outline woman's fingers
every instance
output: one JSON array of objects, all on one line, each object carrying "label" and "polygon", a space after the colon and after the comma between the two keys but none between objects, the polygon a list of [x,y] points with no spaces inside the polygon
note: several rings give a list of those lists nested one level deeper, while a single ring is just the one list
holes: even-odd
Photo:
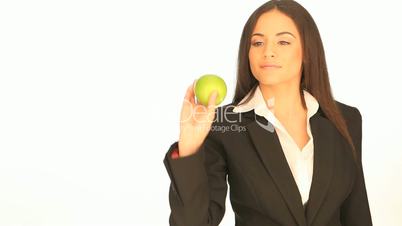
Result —
[{"label": "woman's fingers", "polygon": [[[188,106],[184,109],[190,109],[191,113],[186,110],[187,113],[192,115],[195,118],[204,114],[204,120],[206,119],[209,124],[213,120],[215,116],[216,100],[218,96],[218,94],[217,90],[214,90],[211,94],[208,101],[208,106],[203,106],[197,103],[196,105],[195,100],[195,95],[194,91],[196,83],[197,80],[194,80],[193,84],[188,87],[186,93],[184,100],[184,104],[189,105],[187,104],[191,104],[191,106]],[[201,122],[203,121],[198,121]]]},{"label": "woman's fingers", "polygon": [[208,118],[211,122],[214,118],[215,114],[216,101],[218,94],[218,93],[215,89],[211,94],[209,98],[208,105]]},{"label": "woman's fingers", "polygon": [[188,86],[184,100],[185,102],[190,103],[194,105],[195,104],[194,89],[194,82],[192,85]]},{"label": "woman's fingers", "polygon": [[210,95],[208,103],[208,107],[215,107],[217,97],[218,93],[215,89]]}]

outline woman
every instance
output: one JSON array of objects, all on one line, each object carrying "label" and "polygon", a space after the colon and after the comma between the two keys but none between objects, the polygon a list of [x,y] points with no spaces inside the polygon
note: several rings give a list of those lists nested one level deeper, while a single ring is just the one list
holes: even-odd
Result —
[{"label": "woman", "polygon": [[365,226],[372,225],[361,160],[362,120],[358,109],[334,100],[331,92],[322,42],[316,25],[309,13],[295,1],[287,0],[266,2],[251,15],[244,28],[240,43],[237,84],[233,103],[219,108],[215,107],[216,92],[212,94],[207,108],[194,102],[193,83],[187,90],[181,113],[180,134],[179,141],[172,144],[163,161],[171,180],[169,195],[171,214],[169,219],[170,225],[180,226],[219,225],[224,215],[228,183],[230,187],[230,199],[235,215],[236,225],[242,226],[283,225],[289,226],[296,225],[344,225]]}]

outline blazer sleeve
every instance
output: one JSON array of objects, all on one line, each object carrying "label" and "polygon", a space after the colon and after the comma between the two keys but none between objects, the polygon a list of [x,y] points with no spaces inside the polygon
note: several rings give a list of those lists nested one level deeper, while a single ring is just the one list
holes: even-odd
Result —
[{"label": "blazer sleeve", "polygon": [[362,152],[361,148],[362,140],[362,118],[360,112],[357,108],[353,108],[353,114],[349,118],[349,122],[346,122],[350,125],[354,125],[349,130],[356,148],[358,159],[357,176],[355,181],[351,192],[343,203],[341,207],[341,219],[342,225],[349,226],[368,226],[372,225],[371,215],[368,200],[362,164]]},{"label": "blazer sleeve", "polygon": [[171,211],[168,223],[172,226],[217,226],[221,221],[225,212],[225,203],[227,191],[227,171],[226,158],[222,147],[214,136],[210,132],[198,151],[191,155],[175,159],[171,158],[171,152],[178,147],[178,142],[174,142],[169,149],[163,161],[171,181],[169,189],[169,200]]}]

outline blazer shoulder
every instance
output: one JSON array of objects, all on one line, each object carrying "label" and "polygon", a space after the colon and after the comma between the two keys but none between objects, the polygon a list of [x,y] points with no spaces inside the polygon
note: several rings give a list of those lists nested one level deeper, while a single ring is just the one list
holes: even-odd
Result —
[{"label": "blazer shoulder", "polygon": [[357,154],[360,161],[361,161],[361,154],[362,132],[362,117],[358,108],[353,106],[348,105],[338,101],[335,101],[339,109],[342,113],[346,122],[348,130],[350,134],[354,144],[357,150]]},{"label": "blazer shoulder", "polygon": [[347,121],[350,120],[354,121],[356,120],[361,121],[361,115],[360,111],[357,107],[346,104],[339,101],[335,100],[335,102],[338,107],[338,108],[343,115]]}]

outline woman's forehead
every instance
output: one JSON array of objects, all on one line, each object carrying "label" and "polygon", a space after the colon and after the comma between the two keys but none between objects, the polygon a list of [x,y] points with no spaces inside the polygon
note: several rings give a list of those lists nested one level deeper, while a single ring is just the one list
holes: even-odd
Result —
[{"label": "woman's forehead", "polygon": [[286,32],[288,32],[292,34],[297,37],[298,36],[297,32],[297,28],[295,24],[291,18],[282,13],[278,11],[271,11],[261,15],[258,19],[253,31],[253,34],[258,33],[262,34],[266,36],[275,36],[279,33]]}]

